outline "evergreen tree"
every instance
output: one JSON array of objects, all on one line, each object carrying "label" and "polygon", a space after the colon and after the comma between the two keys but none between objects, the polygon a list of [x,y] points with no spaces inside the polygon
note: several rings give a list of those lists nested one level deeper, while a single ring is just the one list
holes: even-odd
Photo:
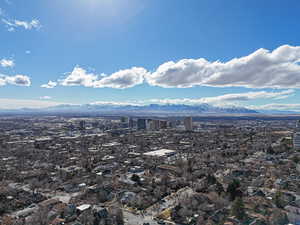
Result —
[{"label": "evergreen tree", "polygon": [[241,220],[241,219],[245,218],[246,215],[245,210],[244,204],[242,198],[238,197],[238,199],[237,197],[233,203],[231,211],[232,215],[236,217],[236,218]]},{"label": "evergreen tree", "polygon": [[241,197],[241,191],[239,190],[240,184],[241,183],[237,180],[234,180],[228,185],[227,192],[230,196],[230,201],[234,201],[236,197]]},{"label": "evergreen tree", "polygon": [[277,191],[275,195],[274,200],[275,205],[279,208],[283,208],[282,193],[279,191]]}]

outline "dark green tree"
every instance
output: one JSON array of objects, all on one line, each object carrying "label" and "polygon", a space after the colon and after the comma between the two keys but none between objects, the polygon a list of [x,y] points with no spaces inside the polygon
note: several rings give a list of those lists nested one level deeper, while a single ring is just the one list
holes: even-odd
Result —
[{"label": "dark green tree", "polygon": [[279,191],[278,190],[275,194],[274,198],[274,202],[277,207],[279,208],[283,208],[284,206],[284,204],[282,198],[282,193]]},{"label": "dark green tree", "polygon": [[137,174],[133,174],[131,177],[131,180],[135,182],[139,185],[141,185],[141,181],[139,176]]},{"label": "dark green tree", "polygon": [[236,218],[242,220],[240,219],[244,219],[246,215],[245,210],[244,203],[242,199],[243,198],[238,197],[238,199],[237,197],[233,203],[231,210],[232,215],[236,217]]},{"label": "dark green tree", "polygon": [[241,197],[242,195],[241,191],[239,190],[240,186],[240,182],[237,180],[235,179],[228,185],[227,190],[228,195],[229,193],[230,201],[234,201],[236,197]]}]

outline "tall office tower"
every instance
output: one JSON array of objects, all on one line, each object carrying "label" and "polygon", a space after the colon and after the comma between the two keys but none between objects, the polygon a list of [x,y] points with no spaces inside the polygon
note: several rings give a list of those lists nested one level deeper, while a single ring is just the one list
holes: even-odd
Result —
[{"label": "tall office tower", "polygon": [[167,121],[163,120],[159,121],[159,128],[162,129],[167,129],[168,125]]},{"label": "tall office tower", "polygon": [[146,130],[151,130],[153,120],[151,119],[146,119]]},{"label": "tall office tower", "polygon": [[137,122],[137,129],[140,130],[145,130],[147,128],[147,124],[146,119],[138,119]]},{"label": "tall office tower", "polygon": [[148,129],[153,130],[155,130],[155,122],[154,121],[156,120],[150,120],[149,122],[148,120],[147,126],[148,124]]},{"label": "tall office tower", "polygon": [[121,123],[128,123],[129,121],[129,117],[124,116],[120,118]]},{"label": "tall office tower", "polygon": [[134,122],[132,118],[130,118],[129,121],[129,128],[133,128],[134,126]]},{"label": "tall office tower", "polygon": [[192,131],[193,130],[193,126],[192,117],[186,117],[185,119],[184,117],[184,122],[185,130],[188,131]]},{"label": "tall office tower", "polygon": [[295,149],[299,149],[300,151],[300,120],[298,121],[297,121],[296,125],[296,129],[294,133],[293,144]]},{"label": "tall office tower", "polygon": [[83,119],[81,122],[80,120],[79,126],[80,130],[85,130],[86,126],[86,123]]},{"label": "tall office tower", "polygon": [[296,123],[296,131],[299,132],[300,132],[300,121],[299,119]]},{"label": "tall office tower", "polygon": [[169,127],[172,128],[176,128],[177,124],[177,121],[170,121],[169,123]]},{"label": "tall office tower", "polygon": [[123,128],[128,128],[129,126],[129,117],[123,116],[125,117],[121,117],[120,119],[122,129]]},{"label": "tall office tower", "polygon": [[159,127],[160,121],[158,120],[154,119],[150,121],[150,130],[158,130],[161,128]]}]

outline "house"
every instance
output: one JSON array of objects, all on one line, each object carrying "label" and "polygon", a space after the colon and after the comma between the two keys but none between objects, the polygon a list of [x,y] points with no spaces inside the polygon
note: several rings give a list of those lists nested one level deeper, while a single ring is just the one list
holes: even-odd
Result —
[{"label": "house", "polygon": [[81,213],[91,208],[91,205],[89,204],[85,204],[81,205],[76,208],[79,213]]}]

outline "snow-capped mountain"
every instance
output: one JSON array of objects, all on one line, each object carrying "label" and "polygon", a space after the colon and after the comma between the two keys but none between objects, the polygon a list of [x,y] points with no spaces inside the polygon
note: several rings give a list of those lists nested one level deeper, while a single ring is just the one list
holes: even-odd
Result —
[{"label": "snow-capped mountain", "polygon": [[211,114],[250,114],[257,113],[257,111],[241,107],[220,107],[214,106],[207,104],[191,105],[177,104],[166,104],[162,105],[160,104],[138,105],[123,105],[111,104],[94,104],[72,105],[65,104],[46,108],[36,109],[32,109],[6,110],[1,110],[1,112],[32,113],[94,113],[113,114],[144,115],[158,114],[163,115],[188,115]]}]

